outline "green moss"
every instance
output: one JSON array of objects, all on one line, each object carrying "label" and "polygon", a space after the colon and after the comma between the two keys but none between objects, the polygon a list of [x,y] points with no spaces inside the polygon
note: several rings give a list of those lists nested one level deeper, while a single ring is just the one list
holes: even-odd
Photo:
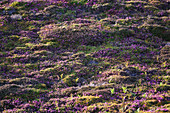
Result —
[{"label": "green moss", "polygon": [[56,69],[54,68],[47,68],[43,70],[40,70],[40,73],[44,73],[45,74],[56,71]]},{"label": "green moss", "polygon": [[[38,50],[38,49],[47,49],[51,47],[58,47],[57,43],[50,43],[50,42],[46,44],[43,43],[34,44],[34,43],[27,43],[25,44],[26,47],[29,47],[30,49],[35,49]],[[49,52],[51,56],[53,54],[50,51],[47,51],[45,52],[45,50],[42,51],[39,51],[40,52],[40,55],[42,53],[42,54],[46,54],[47,55],[47,54]],[[37,54],[39,54],[37,53]],[[37,52],[38,52],[38,51]],[[36,53],[35,53],[36,54]]]},{"label": "green moss", "polygon": [[15,1],[13,2],[8,6],[11,7],[18,9],[18,10],[25,9],[26,2],[19,2]]},{"label": "green moss", "polygon": [[52,55],[53,53],[49,51],[45,50],[42,50],[38,51],[34,51],[34,53],[32,54],[37,55],[43,55],[47,56],[48,55]]},{"label": "green moss", "polygon": [[146,10],[153,11],[158,10],[158,8],[152,5],[153,6],[149,5],[145,5],[144,7]]},{"label": "green moss", "polygon": [[102,99],[98,96],[81,96],[83,97],[79,97],[76,101],[75,104],[88,105],[94,104],[94,103],[102,101]]},{"label": "green moss", "polygon": [[51,47],[59,47],[59,46],[58,42],[54,42],[50,41],[46,43],[46,46]]},{"label": "green moss", "polygon": [[[162,79],[166,81],[170,81],[170,77],[168,76],[162,76]],[[165,70],[168,71],[170,71],[170,69]]]},{"label": "green moss", "polygon": [[25,101],[30,101],[34,100],[38,98],[40,98],[40,94],[46,93],[49,91],[45,89],[28,88],[26,88],[24,92],[24,93],[17,95],[11,97],[10,95],[5,97],[9,99],[18,98],[22,98],[24,102]]},{"label": "green moss", "polygon": [[7,52],[1,52],[0,50],[0,55],[5,55],[3,56],[7,55]]},{"label": "green moss", "polygon": [[1,30],[5,33],[9,34],[13,32],[11,31],[15,31],[16,30],[16,26],[12,24],[6,23],[8,24],[6,24],[3,26],[1,26]]},{"label": "green moss", "polygon": [[126,4],[125,7],[126,10],[131,10],[135,8],[134,5],[130,4]]},{"label": "green moss", "polygon": [[72,86],[76,85],[76,79],[75,74],[69,74],[71,75],[67,75],[63,78],[65,79],[62,79],[64,83],[68,85],[68,86]]},{"label": "green moss", "polygon": [[21,37],[17,35],[12,35],[8,37],[10,38],[8,39],[15,41],[16,41]]},{"label": "green moss", "polygon": [[154,35],[160,37],[158,38],[162,38],[168,41],[169,39],[168,38],[169,34],[169,30],[162,26],[156,24],[150,25],[148,24],[144,24],[139,27],[140,28],[145,28],[146,29]]},{"label": "green moss", "polygon": [[28,48],[24,47],[15,47],[16,50],[26,50]]},{"label": "green moss", "polygon": [[70,16],[75,15],[76,12],[72,10],[67,10],[67,12],[63,15],[66,16]]},{"label": "green moss", "polygon": [[170,85],[162,84],[164,85],[159,86],[157,89],[157,91],[168,91],[169,88],[170,90]]},{"label": "green moss", "polygon": [[[38,28],[34,25],[30,25],[29,27],[28,25],[28,30],[32,30]],[[24,16],[26,15],[21,15]]]},{"label": "green moss", "polygon": [[25,64],[25,68],[30,69],[34,70],[32,69],[38,69],[38,65],[37,64],[33,64],[29,63],[27,64]]},{"label": "green moss", "polygon": [[87,1],[87,0],[69,0],[69,3],[73,5],[83,5],[88,2]]},{"label": "green moss", "polygon": [[25,55],[23,55],[13,54],[12,58],[15,59],[25,58]]},{"label": "green moss", "polygon": [[111,76],[110,78],[109,76],[109,83],[116,83],[117,79],[116,78]]},{"label": "green moss", "polygon": [[37,85],[36,84],[35,88],[40,89],[42,89],[47,88],[46,84],[41,83]]},{"label": "green moss", "polygon": [[124,39],[124,37],[134,36],[133,35],[135,34],[134,30],[123,28],[122,28],[118,30],[113,33],[114,38],[115,37],[119,37],[120,40]]},{"label": "green moss", "polygon": [[15,112],[17,113],[26,112],[26,110],[24,109],[17,109]]},{"label": "green moss", "polygon": [[35,45],[36,44],[30,43],[26,43],[25,46],[31,48],[33,48]]},{"label": "green moss", "polygon": [[78,46],[78,48],[77,48],[79,52],[84,52],[85,54],[89,54],[89,56],[91,52],[92,53],[96,51],[102,50],[104,48],[101,48],[102,46],[103,45],[99,46],[88,46],[82,45],[84,46]]},{"label": "green moss", "polygon": [[116,23],[117,22],[116,24],[120,25],[124,25],[124,24],[126,21],[126,19],[117,19]]},{"label": "green moss", "polygon": [[15,50],[19,51],[23,51],[26,52],[27,50],[27,48],[25,47],[15,47]]},{"label": "green moss", "polygon": [[78,57],[82,57],[86,54],[83,52],[78,52],[74,54],[70,57],[74,58]]},{"label": "green moss", "polygon": [[9,51],[14,49],[16,44],[13,42],[8,42],[5,46],[5,50]]},{"label": "green moss", "polygon": [[21,3],[19,2],[15,1],[10,4],[11,7],[15,7]]},{"label": "green moss", "polygon": [[126,37],[129,36],[134,35],[135,32],[133,30],[127,29],[120,29],[119,32]]},{"label": "green moss", "polygon": [[[95,112],[99,112],[97,110],[105,112],[107,109],[109,113],[117,113],[118,111],[117,110],[117,106],[120,106],[116,103],[112,102],[103,103],[99,102],[92,105],[89,105],[87,109],[87,111]],[[112,108],[113,109],[108,109],[108,108]],[[93,109],[96,108],[97,107],[97,109]]]},{"label": "green moss", "polygon": [[130,4],[146,4],[148,2],[142,1],[130,0],[132,1],[125,1],[125,3]]},{"label": "green moss", "polygon": [[[32,24],[32,22],[29,22],[29,21],[24,21],[24,20],[18,21],[18,23],[17,24],[18,26],[17,27],[19,30],[25,30],[25,31],[30,30],[28,28],[28,26]],[[23,16],[26,16],[26,15],[23,15]],[[23,12],[23,14],[25,13]],[[21,12],[21,11],[20,11]],[[21,13],[22,14],[22,13]],[[24,18],[24,17],[23,17]]]},{"label": "green moss", "polygon": [[17,82],[21,81],[22,78],[17,78],[13,79],[10,79],[9,82],[15,82],[13,81]]}]

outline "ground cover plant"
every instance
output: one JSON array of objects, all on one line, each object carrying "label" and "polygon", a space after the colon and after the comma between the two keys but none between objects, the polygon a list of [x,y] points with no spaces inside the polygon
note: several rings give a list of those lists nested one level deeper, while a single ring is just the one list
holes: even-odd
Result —
[{"label": "ground cover plant", "polygon": [[168,0],[17,0],[0,0],[0,112],[7,113],[30,113],[34,112],[39,113],[126,113],[155,113],[170,112],[170,76],[169,78],[170,70],[170,54],[169,9]]}]

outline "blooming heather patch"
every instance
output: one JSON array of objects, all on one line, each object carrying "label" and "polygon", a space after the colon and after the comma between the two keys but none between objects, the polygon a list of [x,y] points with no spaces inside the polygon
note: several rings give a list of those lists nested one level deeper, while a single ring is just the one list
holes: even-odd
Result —
[{"label": "blooming heather patch", "polygon": [[89,112],[103,113],[108,112],[112,113],[127,112],[131,113],[135,112],[170,112],[169,99],[170,99],[169,73],[170,75],[169,66],[169,34],[168,1],[162,0],[144,0],[140,1],[134,0],[44,0],[1,0],[0,3],[0,112],[14,113],[30,113],[35,112],[62,113],[66,112],[71,113],[80,112],[84,113]]}]

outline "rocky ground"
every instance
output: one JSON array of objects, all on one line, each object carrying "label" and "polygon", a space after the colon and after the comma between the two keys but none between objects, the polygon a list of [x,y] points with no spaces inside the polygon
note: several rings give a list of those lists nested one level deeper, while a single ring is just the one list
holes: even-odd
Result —
[{"label": "rocky ground", "polygon": [[169,14],[169,9],[168,0],[123,0],[88,0],[35,0],[31,1],[19,0],[21,2],[6,0],[0,0],[0,112],[7,113],[57,113],[55,112],[67,113],[138,113],[136,112],[145,113],[170,112],[170,81],[170,67],[170,47]]}]

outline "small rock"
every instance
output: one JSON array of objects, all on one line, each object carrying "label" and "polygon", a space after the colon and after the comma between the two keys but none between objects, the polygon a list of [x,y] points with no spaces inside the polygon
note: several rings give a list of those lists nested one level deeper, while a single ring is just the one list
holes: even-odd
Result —
[{"label": "small rock", "polygon": [[9,17],[13,20],[22,20],[22,16],[19,14],[14,14]]},{"label": "small rock", "polygon": [[90,65],[95,65],[99,63],[93,60],[92,60],[87,64]]}]

